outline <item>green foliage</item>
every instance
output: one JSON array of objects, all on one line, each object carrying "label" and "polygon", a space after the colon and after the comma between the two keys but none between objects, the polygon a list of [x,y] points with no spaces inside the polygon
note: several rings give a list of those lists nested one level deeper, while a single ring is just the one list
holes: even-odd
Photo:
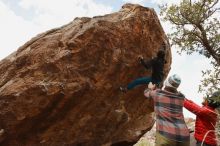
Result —
[{"label": "green foliage", "polygon": [[201,84],[199,90],[201,92],[205,92],[210,95],[214,91],[220,89],[220,81],[216,79],[220,77],[220,23],[219,18],[220,14],[220,8],[217,6],[220,0],[199,0],[192,2],[189,0],[183,0],[177,5],[170,5],[172,6],[164,5],[160,6],[161,10],[161,15],[165,21],[172,23],[173,31],[168,34],[172,45],[178,46],[179,50],[177,51],[180,53],[185,52],[189,54],[196,52],[210,59],[213,69],[209,70],[203,71],[203,75],[204,79]]},{"label": "green foliage", "polygon": [[[199,86],[199,91],[202,92],[207,92],[205,93],[210,95],[215,91],[219,90],[219,85],[220,81],[215,79],[219,78],[220,72],[220,67],[217,65],[212,67],[215,69],[210,70],[202,71],[203,77],[204,77],[200,85]],[[220,102],[220,98],[218,98],[219,103]]]}]

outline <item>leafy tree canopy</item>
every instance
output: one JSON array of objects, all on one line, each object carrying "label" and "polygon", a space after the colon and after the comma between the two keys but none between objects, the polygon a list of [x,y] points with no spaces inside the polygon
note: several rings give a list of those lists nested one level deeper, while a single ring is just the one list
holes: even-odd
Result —
[{"label": "leafy tree canopy", "polygon": [[173,31],[168,34],[169,39],[171,40],[171,44],[177,46],[181,49],[178,50],[179,53],[185,52],[189,54],[196,52],[210,59],[213,69],[211,70],[202,71],[203,75],[203,79],[200,86],[199,91],[201,92],[205,92],[206,94],[210,94],[215,91],[220,89],[220,80],[217,79],[220,78],[220,19],[220,15],[219,0],[197,0],[193,2],[190,0],[183,0],[178,4],[174,4],[170,6],[166,5],[160,5],[161,11],[161,15],[164,20],[170,22],[173,27]]}]

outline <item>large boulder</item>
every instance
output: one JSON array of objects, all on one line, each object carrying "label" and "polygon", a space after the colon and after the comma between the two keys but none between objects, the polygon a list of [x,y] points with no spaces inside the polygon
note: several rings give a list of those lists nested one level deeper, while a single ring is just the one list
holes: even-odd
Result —
[{"label": "large boulder", "polygon": [[[126,84],[137,77],[145,76],[149,76],[152,72],[145,69],[138,63],[137,58],[141,55],[147,59],[150,59],[156,55],[162,43],[168,41],[159,21],[155,11],[152,9],[143,7],[139,5],[125,4],[120,11],[108,15],[89,18],[77,18],[68,24],[58,28],[50,30],[35,37],[22,46],[15,52],[0,62],[0,141],[2,146],[70,146],[130,145],[138,140],[152,125],[153,120],[151,116],[152,108],[149,103],[151,102],[143,97],[144,86],[136,88],[126,94],[121,93],[118,86]],[[167,63],[164,70],[166,76],[169,72],[171,61],[171,53],[169,44],[168,43],[166,57]]]}]

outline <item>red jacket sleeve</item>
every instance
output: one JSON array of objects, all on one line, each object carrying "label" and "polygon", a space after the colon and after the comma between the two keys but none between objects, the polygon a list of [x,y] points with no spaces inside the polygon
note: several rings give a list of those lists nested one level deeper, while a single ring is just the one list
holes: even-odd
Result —
[{"label": "red jacket sleeve", "polygon": [[209,115],[211,111],[210,112],[204,107],[202,107],[198,105],[192,101],[187,99],[185,99],[184,102],[184,107],[188,110],[196,115],[204,115],[209,116]]},{"label": "red jacket sleeve", "polygon": [[184,107],[191,112],[198,116],[201,116],[212,117],[214,113],[215,116],[216,114],[215,112],[211,110],[206,107],[202,107],[198,105],[192,101],[185,98],[184,103]]},{"label": "red jacket sleeve", "polygon": [[184,107],[188,110],[196,115],[202,111],[201,107],[196,104],[192,101],[185,98],[184,103]]}]

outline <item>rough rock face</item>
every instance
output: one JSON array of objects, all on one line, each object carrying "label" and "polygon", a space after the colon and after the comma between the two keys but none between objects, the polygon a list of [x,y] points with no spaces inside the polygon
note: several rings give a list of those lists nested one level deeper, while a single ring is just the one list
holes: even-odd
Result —
[{"label": "rough rock face", "polygon": [[[150,75],[150,71],[146,71],[137,61],[138,56],[141,55],[148,59],[155,56],[163,41],[168,41],[154,10],[137,5],[125,4],[119,12],[102,16],[91,18],[77,18],[70,23],[62,27],[48,31],[37,36],[25,44],[12,54],[0,62],[0,126],[1,132],[0,136],[1,146],[78,146],[87,146],[130,145],[138,140],[142,135],[152,124],[150,102],[143,97],[143,92],[144,86],[135,89],[124,94],[119,91],[119,86],[124,85],[135,78],[146,75]],[[166,58],[168,62],[164,71],[167,76],[171,63],[171,54],[169,45],[168,44]]]}]

